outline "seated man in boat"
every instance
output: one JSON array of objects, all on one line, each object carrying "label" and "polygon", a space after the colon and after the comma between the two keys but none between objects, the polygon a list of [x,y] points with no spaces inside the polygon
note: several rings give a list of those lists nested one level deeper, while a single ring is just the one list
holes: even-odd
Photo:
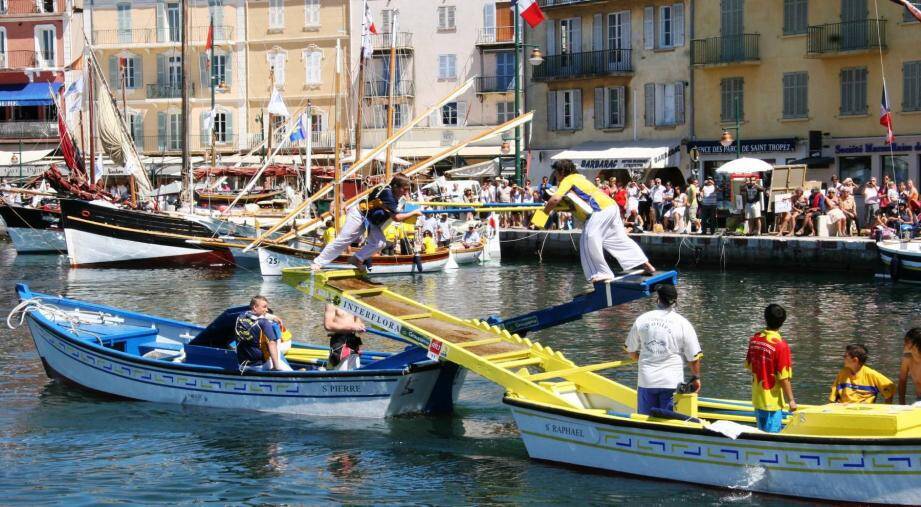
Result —
[{"label": "seated man in boat", "polygon": [[358,241],[366,231],[367,236],[364,246],[350,258],[349,262],[362,272],[367,272],[367,264],[372,256],[384,248],[386,242],[382,227],[386,227],[386,223],[391,220],[400,222],[422,214],[421,210],[402,213],[398,210],[398,204],[401,197],[410,190],[410,180],[406,175],[395,174],[387,186],[376,187],[368,196],[366,201],[362,201],[349,208],[346,220],[337,237],[330,243],[326,245],[318,257],[313,261],[312,270],[318,271],[338,257],[352,243]]},{"label": "seated man in boat", "polygon": [[578,173],[572,160],[560,160],[553,163],[553,170],[559,185],[556,191],[546,203],[543,212],[547,214],[551,213],[565,198],[571,202],[578,218],[584,220],[583,231],[580,241],[581,263],[586,279],[594,284],[614,280],[614,274],[604,258],[604,251],[608,252],[617,260],[622,270],[629,271],[641,266],[647,274],[652,274],[655,270],[638,244],[628,236],[616,202],[586,179],[584,175]]},{"label": "seated man in boat", "polygon": [[856,344],[847,345],[844,356],[844,365],[833,383],[829,399],[832,403],[875,403],[880,396],[888,403],[892,402],[895,389],[895,384],[888,378],[865,364],[868,357],[868,350],[864,345]]},{"label": "seated man in boat", "polygon": [[470,223],[468,226],[468,230],[465,233],[462,239],[463,246],[466,248],[472,248],[481,245],[481,239],[479,233],[477,232],[474,224]]},{"label": "seated man in boat", "polygon": [[900,368],[898,384],[898,388],[899,404],[906,405],[906,395],[908,378],[911,377],[915,390],[915,394],[908,403],[915,403],[921,400],[921,327],[916,327],[909,330],[904,337],[904,343],[903,356]]},{"label": "seated man in boat", "polygon": [[693,375],[697,377],[695,390],[700,391],[700,363],[703,356],[694,327],[676,311],[677,291],[673,285],[663,284],[657,289],[658,299],[658,309],[642,314],[635,322],[629,332],[625,349],[638,364],[637,413],[649,415],[654,408],[671,411],[674,405],[673,398],[678,386],[684,379],[684,363],[687,362]]},{"label": "seated man in boat", "polygon": [[248,367],[262,366],[266,370],[288,371],[292,370],[283,357],[282,332],[282,319],[269,312],[267,297],[256,295],[251,300],[249,310],[238,316],[235,327],[237,342],[236,349],[239,363]]},{"label": "seated man in boat", "polygon": [[791,412],[798,408],[793,395],[791,382],[792,374],[792,359],[789,347],[778,332],[786,318],[786,310],[778,304],[769,304],[763,313],[767,327],[750,338],[745,364],[752,374],[752,404],[755,410],[758,429],[771,433],[780,432],[782,428],[783,410],[786,401]]},{"label": "seated man in boat", "polygon": [[360,367],[360,349],[362,342],[357,333],[365,332],[365,326],[359,318],[344,311],[331,304],[327,304],[324,317],[324,328],[329,333],[330,341],[330,353],[327,365],[327,370],[346,370]]}]

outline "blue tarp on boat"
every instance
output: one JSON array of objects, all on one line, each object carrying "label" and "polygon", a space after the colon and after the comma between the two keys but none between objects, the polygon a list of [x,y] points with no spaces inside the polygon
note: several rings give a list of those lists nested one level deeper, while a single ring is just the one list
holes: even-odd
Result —
[{"label": "blue tarp on boat", "polygon": [[51,93],[58,93],[62,87],[64,83],[56,83],[41,82],[37,83],[5,84],[0,85],[0,106],[38,106],[49,105],[53,103]]}]

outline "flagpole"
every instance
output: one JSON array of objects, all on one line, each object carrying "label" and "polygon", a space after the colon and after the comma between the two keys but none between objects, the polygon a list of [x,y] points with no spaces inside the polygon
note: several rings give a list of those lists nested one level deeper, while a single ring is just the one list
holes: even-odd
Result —
[{"label": "flagpole", "polygon": [[[90,167],[89,174],[91,182],[95,185],[96,179],[95,168],[96,163],[95,152],[95,96],[95,76],[94,67],[87,68],[89,91],[89,141]],[[91,51],[91,59],[96,57]]]},{"label": "flagpole", "polygon": [[211,136],[211,167],[214,168],[216,163],[216,132],[215,125],[216,121],[215,100],[215,83],[216,77],[214,71],[214,53],[213,30],[214,30],[213,15],[210,18],[208,38],[208,44],[210,44],[209,67],[210,80]]},{"label": "flagpole", "polygon": [[[391,34],[389,69],[388,97],[387,118],[387,139],[393,135],[394,121],[394,89],[397,76],[396,67],[396,42],[398,23],[398,18],[399,10],[393,11],[390,30]],[[385,181],[389,182],[392,176],[392,158],[393,146],[387,146],[385,162]]]},{"label": "flagpole", "polygon": [[[312,133],[313,129],[312,114],[312,103],[310,99],[308,99],[307,108],[307,129],[305,143],[305,157],[304,164],[305,168],[304,179],[304,198],[307,199],[310,194],[312,170]],[[309,209],[307,215],[309,218]]]},{"label": "flagpole", "polygon": [[364,92],[364,82],[365,60],[371,56],[365,53],[366,49],[370,50],[372,48],[365,48],[364,45],[366,35],[370,28],[367,24],[367,13],[368,11],[367,0],[363,0],[362,43],[360,54],[358,80],[358,106],[356,114],[355,137],[355,146],[353,163],[357,162],[361,157],[361,134],[363,118]]},{"label": "flagpole", "polygon": [[335,134],[334,147],[334,195],[332,205],[332,214],[334,225],[334,229],[338,235],[339,230],[339,222],[338,220],[341,202],[340,186],[338,182],[341,176],[340,141],[340,104],[341,100],[340,95],[341,70],[342,64],[340,39],[336,40],[336,74],[334,90],[334,98],[335,102],[334,109]]},{"label": "flagpole", "polygon": [[[515,1],[513,19],[514,43],[514,108],[516,116],[521,114],[520,108],[521,82],[521,72],[520,63],[522,46],[520,42],[520,32],[519,27],[521,23],[519,5]],[[521,170],[521,154],[520,150],[521,140],[521,132],[520,127],[516,127],[514,131],[515,148],[514,146],[515,180],[518,185],[522,185]]]},{"label": "flagpole", "polygon": [[181,70],[180,74],[181,82],[181,113],[182,159],[181,170],[182,180],[181,205],[188,205],[190,212],[194,211],[193,196],[193,178],[191,169],[188,132],[189,114],[189,99],[187,77],[187,56],[188,32],[187,28],[188,20],[188,0],[182,0],[181,5]]}]

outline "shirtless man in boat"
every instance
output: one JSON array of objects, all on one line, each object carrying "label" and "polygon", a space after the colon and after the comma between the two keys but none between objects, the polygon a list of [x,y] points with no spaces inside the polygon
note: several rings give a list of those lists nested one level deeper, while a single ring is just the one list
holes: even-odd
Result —
[{"label": "shirtless man in boat", "polygon": [[327,370],[342,369],[340,365],[348,362],[349,357],[359,353],[362,342],[357,334],[366,331],[365,326],[359,318],[344,311],[331,304],[327,304],[324,317],[324,327],[330,338],[330,353],[327,365]]},{"label": "shirtless man in boat", "polygon": [[906,396],[908,377],[911,377],[915,390],[915,400],[921,401],[919,397],[921,394],[921,327],[916,327],[909,330],[904,337],[904,351],[899,373],[898,388],[898,392],[899,404],[906,405]]}]

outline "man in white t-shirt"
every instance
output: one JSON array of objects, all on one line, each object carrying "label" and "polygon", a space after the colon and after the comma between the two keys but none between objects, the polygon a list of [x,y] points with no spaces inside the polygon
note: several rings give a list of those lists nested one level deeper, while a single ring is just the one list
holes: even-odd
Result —
[{"label": "man in white t-shirt", "polygon": [[677,291],[673,285],[663,284],[658,289],[658,308],[642,315],[636,320],[627,337],[626,350],[638,364],[637,413],[650,415],[652,408],[673,411],[673,397],[677,387],[684,380],[684,363],[688,362],[692,374],[698,377],[695,390],[700,391],[700,360],[703,355],[693,325],[676,311]]}]

